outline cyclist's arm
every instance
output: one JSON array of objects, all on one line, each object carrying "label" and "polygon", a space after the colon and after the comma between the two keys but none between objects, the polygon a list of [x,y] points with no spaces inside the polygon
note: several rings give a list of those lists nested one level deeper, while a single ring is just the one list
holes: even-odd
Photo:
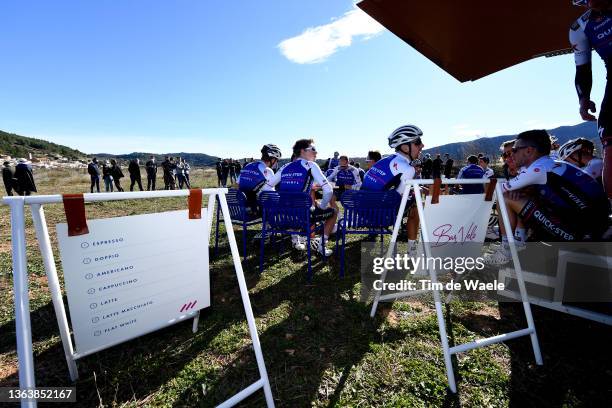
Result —
[{"label": "cyclist's arm", "polygon": [[569,40],[573,50],[576,67],[575,84],[577,93],[580,100],[585,99],[590,99],[590,95],[592,84],[591,55],[591,45],[578,19],[572,26],[569,33]]},{"label": "cyclist's arm", "polygon": [[401,195],[403,195],[405,190],[409,186],[408,181],[414,179],[415,173],[415,169],[411,166],[407,165],[405,170],[400,179],[400,183],[397,188],[396,191]]},{"label": "cyclist's arm", "polygon": [[328,181],[333,182],[336,180],[339,169],[339,167],[335,167],[332,172],[327,178]]},{"label": "cyclist's arm", "polygon": [[315,183],[319,184],[322,191],[323,196],[318,206],[322,209],[326,209],[328,206],[333,195],[333,188],[323,174],[319,166],[315,162],[310,162],[311,174]]},{"label": "cyclist's arm", "polygon": [[265,185],[266,191],[271,190],[273,190],[276,185],[281,181],[282,169],[281,169],[268,180]]},{"label": "cyclist's arm", "polygon": [[547,180],[546,169],[542,167],[536,167],[534,168],[522,169],[516,177],[507,181],[502,184],[502,188],[504,192],[509,191],[515,191],[531,185],[539,185],[546,184]]},{"label": "cyclist's arm", "polygon": [[362,182],[359,170],[357,168],[353,167],[352,172],[355,179],[355,183],[352,187],[353,190],[357,190],[360,189]]},{"label": "cyclist's arm", "polygon": [[576,66],[575,85],[579,100],[590,100],[590,96],[592,85],[592,73],[591,62],[581,65]]}]

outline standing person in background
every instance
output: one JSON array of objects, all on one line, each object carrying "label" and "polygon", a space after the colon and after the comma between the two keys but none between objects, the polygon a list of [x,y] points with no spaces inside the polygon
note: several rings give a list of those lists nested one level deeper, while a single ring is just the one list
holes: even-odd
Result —
[{"label": "standing person in background", "polygon": [[177,177],[178,183],[178,188],[181,189],[186,185],[188,186],[185,175],[184,161],[180,157],[176,165],[176,171],[175,173]]},{"label": "standing person in background", "polygon": [[15,170],[15,177],[17,180],[18,191],[19,195],[23,195],[28,196],[33,192],[37,191],[35,184],[31,165],[26,159],[22,158],[19,160]]},{"label": "standing person in background", "polygon": [[484,173],[484,178],[488,179],[494,176],[494,172],[493,169],[489,168],[490,159],[486,156],[482,156],[484,157],[479,158],[479,166],[483,169]]},{"label": "standing person in background", "polygon": [[118,192],[123,192],[124,190],[121,185],[120,179],[124,177],[124,175],[119,164],[113,159],[112,158],[110,162],[111,164],[111,174],[116,188]]},{"label": "standing person in background", "polygon": [[10,162],[6,161],[3,163],[2,174],[3,182],[8,196],[13,196],[13,190],[15,186],[15,180],[13,171],[10,166]]},{"label": "standing person in background", "polygon": [[178,169],[178,165],[180,162],[180,157],[178,157],[178,162],[176,161],[174,157],[170,157],[171,169],[173,178],[173,182],[175,186],[178,186],[178,177],[177,173]]},{"label": "standing person in background", "polygon": [[333,157],[328,159],[323,166],[322,169],[325,172],[329,170],[334,170],[339,164],[339,152],[335,151]]},{"label": "standing person in background", "polygon": [[185,159],[182,159],[182,162],[184,174],[188,190],[189,189],[191,189],[190,180],[190,166],[186,161]]},{"label": "standing person in background", "polygon": [[436,159],[433,160],[432,167],[432,179],[441,178],[443,162],[441,158],[440,154],[436,154]]},{"label": "standing person in background", "polygon": [[230,180],[230,184],[234,184],[236,181],[236,170],[235,163],[233,159],[229,159],[229,170]]},{"label": "standing person in background", "polygon": [[235,163],[236,171],[235,169],[236,175],[237,179],[238,178],[242,169],[242,166],[239,160],[238,159]]},{"label": "standing person in background", "polygon": [[230,170],[230,165],[227,159],[222,160],[222,173],[221,184],[223,188],[227,187],[227,180]]},{"label": "standing person in background", "polygon": [[152,191],[156,190],[156,183],[157,165],[156,161],[155,156],[150,156],[150,160],[146,162],[145,167],[147,175],[147,191]]},{"label": "standing person in background", "polygon": [[218,181],[218,186],[219,188],[222,184],[222,163],[220,158],[215,165]]},{"label": "standing person in background", "polygon": [[130,185],[130,191],[133,191],[135,182],[137,183],[140,191],[143,191],[140,169],[139,164],[139,159],[137,158],[131,160],[128,166],[128,171],[130,175],[131,184]]},{"label": "standing person in background", "polygon": [[445,152],[444,158],[445,156],[444,169],[444,174],[445,178],[450,179],[452,174],[452,169],[454,162],[452,158],[450,158],[449,154]]},{"label": "standing person in background", "polygon": [[107,160],[106,160],[103,166],[102,171],[103,179],[105,186],[105,191],[108,192],[113,192],[113,183],[112,170],[111,163]]},{"label": "standing person in background", "polygon": [[165,156],[165,158],[161,165],[163,171],[164,185],[164,189],[167,190],[173,190],[174,188],[174,177],[172,173],[172,164],[168,156]]},{"label": "standing person in background", "polygon": [[432,174],[433,165],[433,161],[430,154],[426,153],[424,156],[424,160],[422,163],[422,173],[421,175],[423,179],[430,179]]},{"label": "standing person in background", "polygon": [[95,186],[98,193],[100,192],[100,186],[99,182],[100,174],[100,170],[98,166],[98,163],[97,158],[94,157],[88,165],[87,169],[91,179],[90,192],[93,193],[94,186]]}]

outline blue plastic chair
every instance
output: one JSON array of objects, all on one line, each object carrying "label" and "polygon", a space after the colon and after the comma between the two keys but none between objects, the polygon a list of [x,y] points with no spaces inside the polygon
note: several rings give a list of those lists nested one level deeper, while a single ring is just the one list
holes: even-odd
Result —
[{"label": "blue plastic chair", "polygon": [[[261,215],[252,213],[247,203],[246,195],[242,192],[236,189],[230,189],[226,195],[226,199],[228,206],[232,223],[232,224],[242,226],[243,258],[245,262],[247,258],[247,227],[263,223],[262,222]],[[215,248],[215,257],[217,256],[219,239],[219,226],[222,215],[221,215],[219,199],[217,197],[216,225]]]},{"label": "blue plastic chair", "polygon": [[[308,272],[307,281],[312,282],[311,251],[311,228],[310,209],[312,205],[312,200],[310,194],[303,192],[283,192],[269,191],[260,193],[258,200],[262,209],[262,236],[260,252],[260,273],[263,272],[264,248],[265,239],[268,234],[283,234],[305,236],[307,242]],[[314,223],[315,230],[323,226],[323,223]],[[321,244],[325,245],[324,240]]]},{"label": "blue plastic chair", "polygon": [[341,238],[342,246],[340,253],[340,277],[344,277],[346,236],[348,234],[357,234],[380,235],[381,241],[381,249],[383,244],[384,234],[392,234],[391,228],[393,227],[397,217],[401,200],[401,196],[394,190],[390,191],[376,192],[360,190],[348,190],[342,195],[341,202],[344,208],[344,214],[342,218],[338,220],[338,225],[336,239],[336,249]]}]

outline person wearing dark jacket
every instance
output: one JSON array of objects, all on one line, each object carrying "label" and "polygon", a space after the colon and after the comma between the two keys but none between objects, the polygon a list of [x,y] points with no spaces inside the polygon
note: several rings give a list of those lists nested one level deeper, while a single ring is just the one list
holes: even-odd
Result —
[{"label": "person wearing dark jacket", "polygon": [[140,191],[143,191],[141,176],[139,164],[139,159],[136,158],[131,160],[128,167],[128,171],[130,175],[131,182],[130,187],[130,191],[134,191],[134,184],[137,183]]},{"label": "person wearing dark jacket", "polygon": [[94,157],[90,163],[89,162],[87,170],[91,180],[90,188],[90,192],[93,193],[94,186],[95,186],[98,193],[100,192],[100,186],[99,182],[100,174],[100,170],[98,166],[98,163],[97,158]]},{"label": "person wearing dark jacket", "polygon": [[222,168],[222,174],[221,183],[222,187],[226,187],[227,185],[227,180],[230,170],[230,164],[226,158],[221,164]]},{"label": "person wearing dark jacket", "polygon": [[444,174],[446,178],[451,178],[452,170],[452,169],[454,162],[452,158],[451,159],[448,153],[445,154],[444,170]]},{"label": "person wearing dark jacket", "polygon": [[164,161],[160,164],[163,170],[164,184],[164,190],[175,190],[174,174],[173,173],[174,165],[168,156],[166,156]]},{"label": "person wearing dark jacket", "polygon": [[102,170],[102,176],[105,186],[105,191],[108,192],[113,192],[113,185],[112,168],[110,163],[107,159],[103,165]]},{"label": "person wearing dark jacket", "polygon": [[111,175],[115,184],[117,191],[121,192],[125,191],[124,190],[121,185],[120,179],[124,177],[124,175],[120,167],[114,159],[112,159],[111,162]]},{"label": "person wearing dark jacket", "polygon": [[150,156],[150,160],[146,162],[145,166],[147,175],[147,191],[154,191],[156,188],[156,180],[157,168],[157,164],[155,160],[155,156]]},{"label": "person wearing dark jacket", "polygon": [[222,164],[221,159],[219,159],[216,164],[216,170],[218,181],[218,186],[219,188],[222,184]]},{"label": "person wearing dark jacket", "polygon": [[17,180],[17,190],[20,195],[24,195],[29,196],[33,192],[37,191],[35,184],[31,166],[26,160],[22,158],[17,165],[15,171],[15,177]]},{"label": "person wearing dark jacket", "polygon": [[8,196],[13,196],[13,191],[16,186],[16,181],[13,171],[10,166],[10,162],[6,161],[3,163],[2,174],[3,182]]},{"label": "person wearing dark jacket", "polygon": [[432,167],[432,178],[435,179],[437,178],[441,178],[442,166],[443,162],[440,156],[440,154],[437,154],[436,159],[433,160]]},{"label": "person wearing dark jacket", "polygon": [[236,174],[236,163],[233,159],[229,159],[229,170],[230,180],[230,184],[232,184],[236,183],[237,179]]},{"label": "person wearing dark jacket", "polygon": [[433,165],[433,161],[429,153],[427,153],[426,152],[424,161],[422,163],[422,169],[421,176],[423,179],[427,179],[431,178]]}]

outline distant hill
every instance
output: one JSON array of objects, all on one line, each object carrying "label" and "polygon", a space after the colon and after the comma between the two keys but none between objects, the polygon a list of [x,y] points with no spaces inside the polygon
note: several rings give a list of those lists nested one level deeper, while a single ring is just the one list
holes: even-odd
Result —
[{"label": "distant hill", "polygon": [[28,158],[29,152],[34,156],[59,156],[74,160],[85,158],[86,154],[77,150],[61,145],[38,139],[26,137],[11,133],[0,131],[0,154],[6,155],[17,158]]},{"label": "distant hill", "polygon": [[158,163],[164,160],[164,156],[175,157],[180,157],[184,159],[192,166],[204,167],[205,166],[212,166],[217,162],[218,157],[208,155],[201,153],[187,153],[183,152],[179,153],[168,153],[160,154],[156,153],[135,152],[127,154],[116,155],[105,153],[100,153],[90,154],[89,156],[104,160],[113,158],[128,161],[136,158],[140,159],[142,164],[148,160],[149,160],[150,156],[155,156]]},{"label": "distant hill", "polygon": [[[517,135],[503,135],[494,137],[480,138],[465,142],[459,142],[446,144],[423,150],[423,153],[429,153],[433,156],[439,153],[442,154],[449,153],[451,157],[458,161],[464,159],[471,154],[476,154],[481,152],[492,158],[497,158],[500,154],[499,148],[502,142],[513,139]],[[593,141],[596,147],[600,146],[596,122],[585,122],[572,126],[564,126],[549,130],[550,133],[558,138],[560,145],[571,139],[579,137],[584,137]]]},{"label": "distant hill", "polygon": [[[167,156],[184,158],[190,165],[201,167],[214,165],[218,159],[217,157],[201,153],[156,153],[136,152],[120,155],[104,153],[87,154],[71,148],[46,141],[0,131],[0,153],[14,157],[28,157],[28,152],[36,156],[60,156],[75,160],[97,157],[99,159],[109,159],[113,158],[126,161],[136,158],[146,161],[153,154],[160,163]],[[500,156],[499,146],[504,141],[513,139],[516,135],[503,135],[492,137],[484,137],[465,142],[458,142],[446,144],[424,150],[424,153],[437,154],[449,153],[456,160],[461,161],[471,154],[483,153],[494,159]],[[596,122],[584,122],[577,125],[559,127],[548,131],[558,138],[561,145],[570,139],[582,136],[595,142],[595,146],[599,146]]]}]

